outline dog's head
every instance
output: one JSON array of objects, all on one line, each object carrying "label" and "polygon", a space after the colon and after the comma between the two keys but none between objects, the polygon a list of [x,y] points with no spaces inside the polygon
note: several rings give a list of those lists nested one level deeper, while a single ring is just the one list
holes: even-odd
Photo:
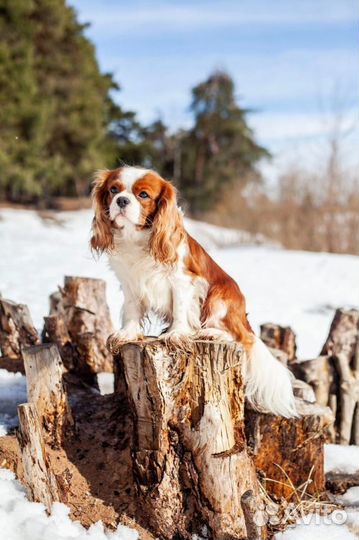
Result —
[{"label": "dog's head", "polygon": [[91,247],[99,252],[112,250],[114,246],[114,231],[132,227],[138,231],[146,231],[151,230],[149,246],[150,251],[156,260],[165,263],[174,263],[178,257],[178,247],[184,235],[181,213],[177,206],[176,190],[171,183],[165,180],[152,170],[126,166],[113,170],[100,171],[96,175],[92,192],[93,204],[95,214],[92,227],[93,235],[91,239]]}]

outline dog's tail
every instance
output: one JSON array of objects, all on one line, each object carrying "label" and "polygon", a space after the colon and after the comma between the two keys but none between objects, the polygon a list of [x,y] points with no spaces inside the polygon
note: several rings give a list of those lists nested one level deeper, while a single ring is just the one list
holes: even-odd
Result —
[{"label": "dog's tail", "polygon": [[299,416],[296,409],[295,400],[292,387],[292,381],[293,377],[289,370],[274,357],[261,339],[255,336],[253,343],[247,351],[247,356],[244,373],[246,386],[246,396],[252,406],[258,410],[282,416],[287,418]]}]

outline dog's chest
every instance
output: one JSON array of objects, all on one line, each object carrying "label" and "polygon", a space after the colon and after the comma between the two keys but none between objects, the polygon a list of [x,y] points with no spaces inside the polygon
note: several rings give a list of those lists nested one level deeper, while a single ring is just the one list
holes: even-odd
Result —
[{"label": "dog's chest", "polygon": [[120,281],[125,292],[126,288],[136,300],[147,310],[151,310],[157,312],[162,315],[170,314],[172,305],[171,284],[171,275],[172,271],[165,266],[156,262],[146,249],[140,246],[131,244],[133,245],[122,245],[116,254],[112,255],[109,259],[110,265]]}]

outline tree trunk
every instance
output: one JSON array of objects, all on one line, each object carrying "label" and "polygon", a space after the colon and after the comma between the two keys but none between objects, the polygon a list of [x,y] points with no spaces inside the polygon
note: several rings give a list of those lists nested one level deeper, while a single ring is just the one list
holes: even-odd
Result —
[{"label": "tree trunk", "polygon": [[62,379],[63,375],[63,365],[57,347],[52,344],[48,344],[31,347],[23,351],[26,376],[27,378],[27,389],[28,401],[35,406],[43,429],[43,433],[46,443],[55,447],[59,447],[63,438],[65,430],[70,430],[73,423],[69,406]]},{"label": "tree trunk", "polygon": [[23,467],[23,476],[24,480],[30,500],[43,503],[50,513],[52,503],[59,500],[56,480],[54,475],[51,471],[42,435],[40,422],[35,405],[27,403],[18,406],[19,428],[17,435],[20,449]]},{"label": "tree trunk", "polygon": [[50,316],[45,318],[45,324],[43,334],[43,339],[57,344],[66,368],[77,373],[88,383],[93,384],[96,378],[96,373],[103,371],[113,371],[113,359],[106,347],[107,338],[113,331],[110,315],[106,300],[106,283],[102,280],[98,279],[75,277],[65,277],[64,287],[50,296]]},{"label": "tree trunk", "polygon": [[245,416],[246,434],[248,443],[252,450],[256,467],[261,471],[266,483],[266,488],[269,494],[279,497],[283,496],[288,499],[292,497],[296,488],[300,493],[308,480],[306,491],[312,494],[323,492],[325,488],[324,463],[324,451],[323,446],[327,427],[334,420],[329,408],[306,402],[302,399],[297,398],[296,402],[298,411],[302,417],[289,419],[256,412],[247,407]]},{"label": "tree trunk", "polygon": [[40,338],[33,324],[28,307],[23,304],[18,304],[12,301],[0,298],[0,347],[2,359],[1,365],[6,361],[10,364],[12,359],[17,364],[22,361],[22,355],[21,351],[22,347],[34,345],[40,343]]},{"label": "tree trunk", "polygon": [[147,522],[149,530],[160,537],[171,538],[178,535],[189,539],[193,533],[201,534],[204,526],[211,538],[232,539],[247,537],[247,530],[241,500],[244,493],[250,490],[257,505],[261,500],[255,468],[248,455],[244,433],[244,408],[243,385],[241,373],[242,353],[237,345],[196,341],[192,343],[187,350],[166,348],[161,342],[155,341],[147,344],[135,343],[124,345],[116,360],[117,368],[115,390],[124,391],[123,376],[135,428],[133,454],[133,473],[138,489],[138,511]]}]

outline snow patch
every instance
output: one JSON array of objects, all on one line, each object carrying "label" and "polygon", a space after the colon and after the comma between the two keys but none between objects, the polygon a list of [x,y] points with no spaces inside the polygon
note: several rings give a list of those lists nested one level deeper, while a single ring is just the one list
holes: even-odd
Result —
[{"label": "snow patch", "polygon": [[324,469],[325,473],[332,472],[336,473],[359,474],[359,446],[351,445],[347,446],[343,445],[327,444],[324,447]]},{"label": "snow patch", "polygon": [[25,491],[12,472],[0,468],[0,522],[1,538],[8,540],[138,540],[138,532],[123,525],[118,526],[115,532],[106,532],[102,522],[95,523],[87,530],[78,522],[71,520],[69,516],[70,509],[61,503],[53,503],[51,516],[47,515],[43,504],[27,501]]},{"label": "snow patch", "polygon": [[17,406],[19,403],[23,403],[27,401],[26,386],[26,378],[20,373],[11,373],[4,369],[0,369],[0,436],[5,435],[9,429],[18,425]]}]

